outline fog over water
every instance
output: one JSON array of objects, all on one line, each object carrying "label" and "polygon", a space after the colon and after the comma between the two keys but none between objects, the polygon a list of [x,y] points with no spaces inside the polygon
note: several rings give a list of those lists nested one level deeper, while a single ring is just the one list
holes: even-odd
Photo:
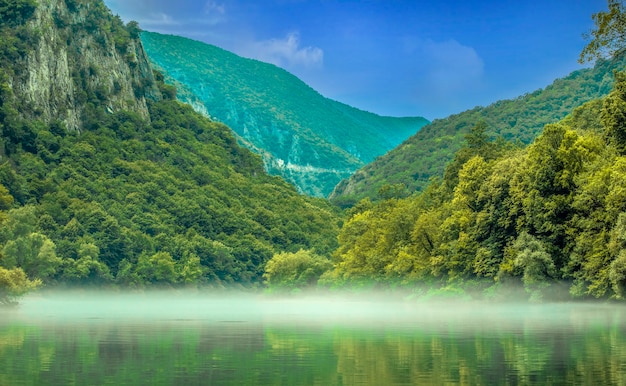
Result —
[{"label": "fog over water", "polygon": [[9,317],[38,323],[97,322],[196,322],[201,323],[304,324],[327,325],[371,328],[376,326],[401,328],[419,326],[426,329],[437,329],[453,325],[455,329],[512,328],[516,329],[528,325],[542,329],[557,328],[562,325],[606,323],[615,318],[623,319],[626,315],[626,307],[620,304],[595,302],[579,303],[574,302],[535,304],[507,302],[441,301],[426,301],[404,300],[396,296],[331,294],[327,295],[277,296],[256,293],[163,291],[139,293],[127,293],[96,291],[73,291],[69,292],[46,292],[25,297],[18,308],[8,313]]},{"label": "fog over water", "polygon": [[592,302],[571,302],[532,304],[520,302],[429,301],[379,294],[313,294],[281,297],[260,293],[185,291],[144,292],[83,291],[61,292],[44,291],[24,297],[16,309],[0,309],[0,385],[65,385],[69,384],[162,385],[416,385],[464,384],[469,385],[513,384],[570,385],[588,384],[626,385],[626,307],[618,303]]}]

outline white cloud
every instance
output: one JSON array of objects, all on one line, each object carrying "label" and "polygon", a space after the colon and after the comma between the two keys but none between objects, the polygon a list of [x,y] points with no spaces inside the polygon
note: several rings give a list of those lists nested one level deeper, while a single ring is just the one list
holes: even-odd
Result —
[{"label": "white cloud", "polygon": [[169,26],[177,26],[181,24],[180,22],[174,19],[171,15],[164,13],[151,13],[147,18],[139,19],[138,21],[141,27],[147,27],[149,28]]},{"label": "white cloud", "polygon": [[482,59],[472,47],[465,46],[454,40],[450,40],[442,42],[435,42],[427,39],[420,47],[425,60],[429,61],[428,81],[435,89],[444,94],[468,89],[481,83],[484,73],[484,63]]},{"label": "white cloud", "polygon": [[258,42],[254,42],[241,50],[242,55],[274,64],[281,67],[293,68],[294,67],[321,67],[323,64],[323,58],[324,54],[322,49],[315,47],[300,47],[300,38],[298,32],[292,32],[282,39],[272,39]]},{"label": "white cloud", "polygon": [[218,4],[217,2],[213,1],[207,1],[204,7],[204,13],[208,15],[224,15],[226,11],[225,5],[223,4]]}]

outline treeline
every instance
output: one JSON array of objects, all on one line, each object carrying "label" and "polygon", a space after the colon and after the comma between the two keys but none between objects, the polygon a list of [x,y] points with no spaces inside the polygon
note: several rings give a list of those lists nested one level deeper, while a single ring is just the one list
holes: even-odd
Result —
[{"label": "treeline", "polygon": [[276,252],[309,249],[328,255],[334,248],[338,224],[337,213],[326,201],[299,196],[291,185],[264,172],[259,157],[240,147],[227,126],[211,122],[195,113],[190,107],[174,101],[160,101],[150,105],[151,124],[130,112],[100,115],[94,128],[84,133],[68,132],[58,124],[33,126],[33,139],[19,138],[17,143],[3,136],[5,146],[15,146],[10,156],[0,167],[3,217],[0,232],[0,265],[6,268],[22,268],[29,278],[39,278],[48,283],[85,285],[115,283],[133,286],[152,284],[176,285],[185,283],[220,285],[237,283],[248,285],[258,282],[265,262]]},{"label": "treeline", "polygon": [[[34,106],[23,105],[19,89],[10,84],[4,74],[10,74],[21,60],[8,57],[9,48],[1,52],[0,87],[0,303],[13,303],[17,296],[41,284],[55,286],[102,286],[117,285],[126,287],[207,285],[212,286],[259,286],[265,263],[275,254],[303,249],[327,256],[335,249],[340,215],[327,201],[299,195],[294,187],[279,178],[266,175],[260,157],[239,146],[231,130],[196,113],[188,106],[173,100],[175,89],[164,84],[161,73],[150,74],[164,99],[148,98],[149,120],[134,112],[111,109],[107,102],[116,91],[103,89],[77,101],[75,108],[82,111],[80,130],[69,130],[61,120],[48,121],[24,118],[24,111]],[[101,0],[79,6],[92,6],[110,16],[99,20],[102,25],[85,24],[79,35],[95,29],[109,42],[112,38],[122,48],[138,36],[135,22],[123,27],[119,18],[111,17]],[[28,1],[0,3],[0,12],[23,10],[21,24],[0,27],[0,33],[10,37],[22,30],[27,19],[33,16],[35,3]],[[14,46],[20,56],[34,47]],[[64,13],[55,22],[65,29]],[[70,10],[77,2],[65,1]],[[11,40],[1,42],[10,46]]]},{"label": "treeline", "polygon": [[494,295],[509,286],[525,288],[531,298],[536,299],[561,292],[564,296],[622,299],[626,286],[626,151],[626,73],[616,73],[615,87],[608,97],[585,104],[560,122],[547,125],[539,137],[529,146],[523,149],[503,142],[490,140],[485,122],[478,122],[466,137],[466,143],[447,168],[443,178],[432,182],[424,192],[407,197],[388,197],[375,203],[366,198],[352,208],[339,235],[339,248],[334,252],[335,264],[333,269],[323,274],[319,283],[330,287],[387,287],[426,288],[439,295],[449,293],[484,296]]},{"label": "treeline", "polygon": [[330,197],[333,202],[344,207],[352,206],[361,199],[367,197],[376,200],[381,189],[386,185],[404,184],[408,193],[425,190],[431,179],[442,176],[448,163],[452,162],[457,152],[463,145],[465,136],[477,122],[483,121],[487,124],[489,137],[494,139],[498,138],[526,145],[530,144],[539,135],[546,124],[558,122],[577,107],[589,101],[606,96],[613,87],[613,71],[623,69],[626,64],[626,55],[620,55],[610,60],[600,60],[593,68],[578,70],[566,77],[555,81],[546,88],[509,100],[499,101],[486,107],[479,107],[441,119],[435,120],[405,141],[401,145],[362,168],[347,180],[341,182]]}]

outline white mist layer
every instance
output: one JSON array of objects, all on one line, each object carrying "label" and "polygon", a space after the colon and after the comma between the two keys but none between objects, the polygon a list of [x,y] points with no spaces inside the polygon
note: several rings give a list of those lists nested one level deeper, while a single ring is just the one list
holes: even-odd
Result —
[{"label": "white mist layer", "polygon": [[572,323],[582,326],[603,325],[615,318],[626,319],[626,306],[597,303],[576,303],[528,304],[473,302],[440,302],[434,303],[406,301],[397,298],[380,296],[309,296],[282,298],[258,294],[178,292],[119,293],[91,292],[48,293],[25,297],[18,309],[10,312],[8,317],[35,323],[116,322],[121,321],[158,322],[239,323],[335,325],[353,327],[392,326],[400,328],[443,328],[453,325],[455,329],[487,329],[491,326],[506,327],[540,326],[549,329]]}]

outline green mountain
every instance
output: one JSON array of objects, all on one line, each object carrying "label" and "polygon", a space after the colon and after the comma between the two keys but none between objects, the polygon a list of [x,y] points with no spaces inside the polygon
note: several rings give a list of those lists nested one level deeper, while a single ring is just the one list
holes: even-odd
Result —
[{"label": "green mountain", "polygon": [[546,124],[556,122],[564,117],[576,107],[588,101],[607,95],[613,85],[613,70],[625,68],[626,56],[614,60],[600,62],[593,68],[576,71],[564,78],[557,80],[547,87],[511,100],[503,100],[486,107],[479,107],[442,119],[435,120],[391,151],[367,165],[339,184],[330,196],[331,200],[343,206],[349,206],[365,197],[376,198],[383,187],[393,187],[397,194],[407,194],[424,189],[431,178],[442,176],[447,164],[451,162],[455,154],[465,144],[465,136],[473,126],[482,120],[487,126],[487,134],[493,138],[500,137],[505,140],[528,144],[534,140]]},{"label": "green mountain", "polygon": [[165,73],[167,81],[179,87],[179,99],[192,105],[198,110],[231,127],[244,145],[262,155],[266,170],[271,174],[283,176],[301,191],[314,196],[327,196],[341,179],[348,177],[359,168],[393,148],[429,122],[423,118],[401,118],[383,117],[325,98],[291,74],[273,65],[240,57],[217,47],[180,37],[143,32],[141,38],[150,60]]},{"label": "green mountain", "polygon": [[430,296],[471,296],[488,297],[509,296],[516,290],[532,300],[584,297],[623,299],[626,295],[626,130],[624,123],[626,108],[626,72],[617,73],[615,89],[606,97],[586,103],[559,122],[546,125],[532,144],[522,149],[512,148],[501,142],[486,140],[483,123],[474,127],[465,146],[455,156],[454,163],[460,164],[455,176],[448,172],[442,181],[433,181],[422,193],[403,198],[388,198],[374,202],[364,199],[351,209],[338,237],[339,247],[335,253],[335,267],[321,277],[322,282],[334,286],[403,286]]},{"label": "green mountain", "polygon": [[5,299],[7,286],[24,271],[30,279],[40,278],[46,283],[148,285],[244,284],[259,283],[265,262],[277,253],[309,250],[325,258],[334,250],[340,218],[327,201],[300,195],[292,185],[265,172],[261,158],[238,144],[230,128],[205,118],[186,105],[172,99],[174,93],[147,61],[136,23],[123,24],[119,17],[113,16],[101,0],[13,0],[0,3],[0,137],[0,303]]}]

